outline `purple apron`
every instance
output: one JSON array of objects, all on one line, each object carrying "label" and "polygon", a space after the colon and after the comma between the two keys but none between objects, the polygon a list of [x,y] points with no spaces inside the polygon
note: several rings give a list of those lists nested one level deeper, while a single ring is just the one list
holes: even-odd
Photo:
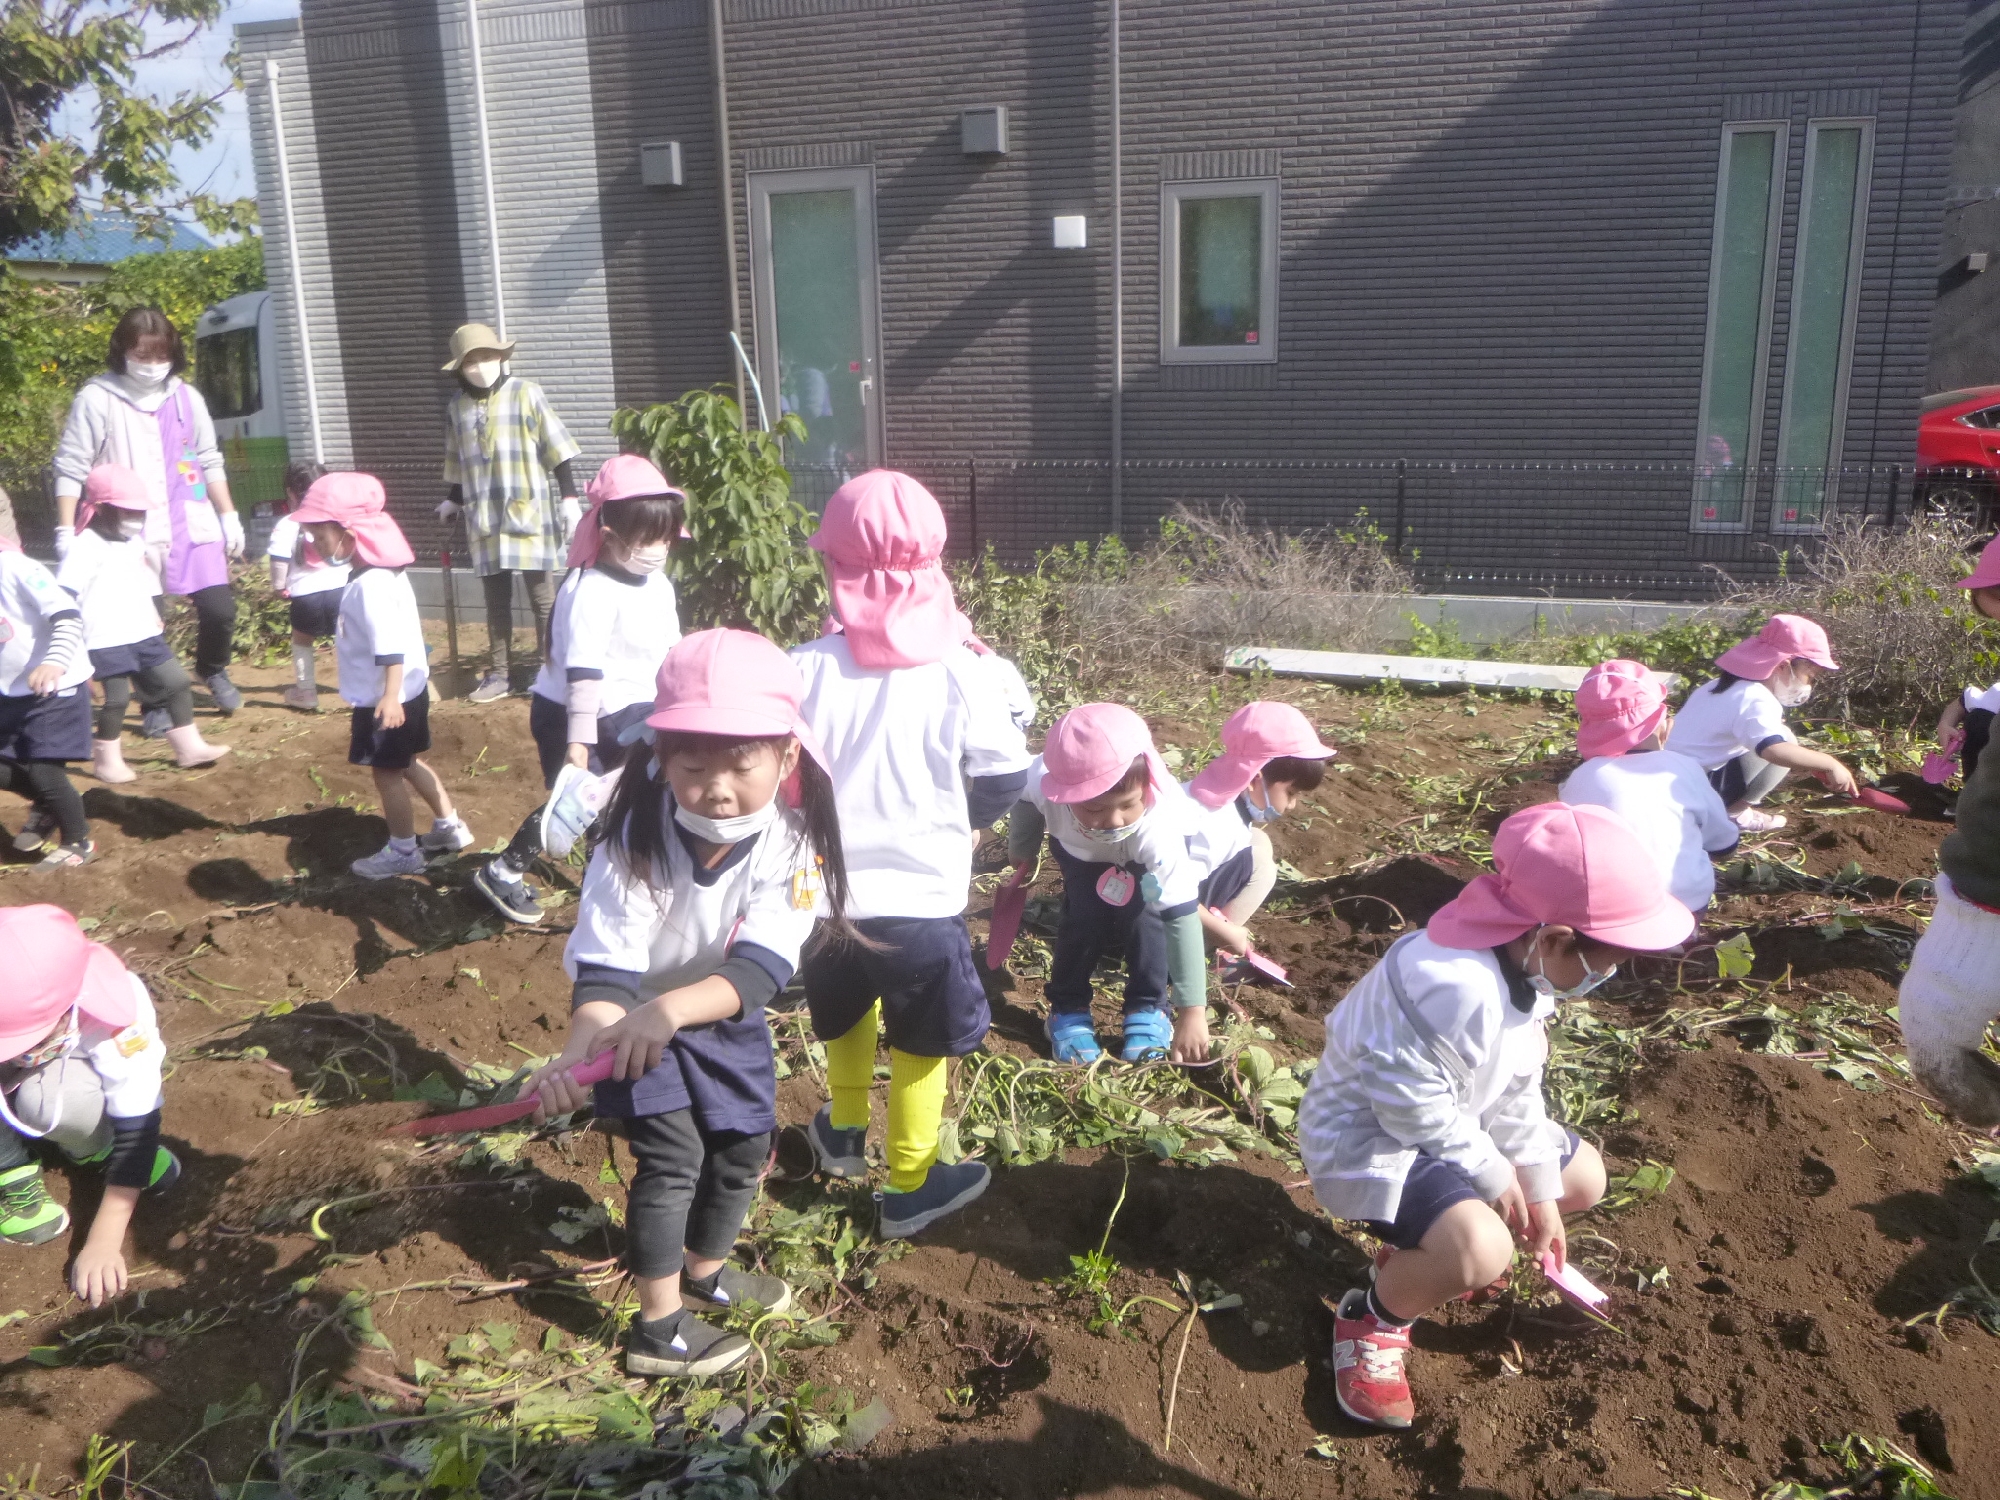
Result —
[{"label": "purple apron", "polygon": [[[218,520],[209,499],[206,478],[194,440],[194,427],[184,385],[159,407],[157,416],[165,473],[171,541],[162,583],[166,595],[189,595],[202,588],[229,583],[228,562]],[[198,507],[193,528],[200,541],[191,536],[190,511]]]}]

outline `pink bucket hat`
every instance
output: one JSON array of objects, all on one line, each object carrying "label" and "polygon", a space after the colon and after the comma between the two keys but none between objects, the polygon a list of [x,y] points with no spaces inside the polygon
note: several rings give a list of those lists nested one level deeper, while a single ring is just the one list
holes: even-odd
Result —
[{"label": "pink bucket hat", "polygon": [[385,512],[386,498],[381,482],[370,474],[347,471],[326,474],[312,483],[291,517],[301,525],[330,522],[341,526],[356,538],[355,556],[367,566],[393,568],[409,566],[415,555],[395,521]]},{"label": "pink bucket hat", "polygon": [[1594,667],[1585,676],[1576,692],[1576,707],[1580,722],[1577,739],[1578,754],[1586,758],[1622,755],[1659,730],[1667,711],[1665,683],[1648,667],[1635,661],[1613,658]]},{"label": "pink bucket hat", "polygon": [[710,629],[685,636],[668,651],[657,674],[654,712],[644,722],[657,730],[749,739],[793,735],[823,768],[827,763],[818,741],[800,713],[805,684],[797,667],[781,649],[759,634],[731,629]]},{"label": "pink bucket hat", "polygon": [[[684,514],[688,497],[650,461],[638,455],[620,454],[604,462],[585,491],[591,504],[576,528],[566,559],[567,568],[591,568],[598,558],[602,537],[602,513],[606,504],[627,499],[651,497],[673,497],[681,500]],[[681,537],[690,535],[683,524]]]},{"label": "pink bucket hat", "polygon": [[131,1025],[138,1011],[130,974],[113,951],[87,939],[71,914],[53,905],[39,904],[0,909],[0,950],[10,954],[8,982],[0,1006],[0,1061],[19,1056],[47,1036],[73,1006],[114,1029]]},{"label": "pink bucket hat", "polygon": [[1239,709],[1226,721],[1221,733],[1223,753],[1211,762],[1189,783],[1187,790],[1203,806],[1216,810],[1238,796],[1269,761],[1282,757],[1325,760],[1334,757],[1337,751],[1323,744],[1305,715],[1288,703],[1258,700]]},{"label": "pink bucket hat", "polygon": [[1149,806],[1172,781],[1155,748],[1145,721],[1129,707],[1108,703],[1090,703],[1067,712],[1051,726],[1044,745],[1042,791],[1049,800],[1061,804],[1081,804],[1105,793],[1125,777],[1134,760],[1142,756],[1147,760],[1151,782]]},{"label": "pink bucket hat", "polygon": [[86,475],[73,525],[79,531],[88,525],[99,508],[107,505],[136,512],[147,512],[164,509],[165,499],[150,492],[141,477],[129,468],[114,464],[99,464]]},{"label": "pink bucket hat", "polygon": [[934,496],[920,482],[898,471],[877,469],[848,480],[830,498],[810,545],[825,556],[834,612],[858,665],[871,671],[931,664],[973,635],[969,622],[957,608],[950,582],[940,563],[947,536],[945,518]]},{"label": "pink bucket hat", "polygon": [[1989,544],[1980,553],[1972,574],[1959,581],[1957,588],[1972,590],[2000,586],[2000,547]]},{"label": "pink bucket hat", "polygon": [[1540,925],[1566,925],[1595,940],[1639,951],[1658,951],[1678,945],[1694,931],[1695,918],[1686,906],[1668,894],[1656,864],[1623,819],[1601,807],[1549,802],[1518,811],[1503,822],[1493,840],[1494,871],[1478,876],[1432,917],[1426,930],[1435,941],[1451,948],[1480,949],[1501,945]]},{"label": "pink bucket hat", "polygon": [[1772,616],[1756,636],[1738,643],[1715,660],[1721,670],[1747,680],[1764,681],[1781,665],[1794,658],[1802,657],[1828,670],[1838,670],[1825,630],[1816,623],[1799,615],[1779,614]]}]

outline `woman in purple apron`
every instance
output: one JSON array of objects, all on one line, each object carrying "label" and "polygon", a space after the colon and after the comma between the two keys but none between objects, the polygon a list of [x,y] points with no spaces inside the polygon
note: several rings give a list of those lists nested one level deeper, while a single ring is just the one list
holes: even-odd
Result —
[{"label": "woman in purple apron", "polygon": [[186,363],[184,343],[169,319],[156,308],[133,308],[122,317],[111,335],[106,372],[87,381],[74,399],[55,459],[58,556],[67,551],[83,481],[93,466],[111,462],[133,470],[166,502],[163,509],[150,513],[147,536],[165,594],[189,597],[198,619],[194,675],[207,687],[219,712],[232,715],[243,699],[227,675],[237,607],[229,581],[229,560],[244,555],[244,532],[232,502],[211,417],[199,391],[178,378]]}]

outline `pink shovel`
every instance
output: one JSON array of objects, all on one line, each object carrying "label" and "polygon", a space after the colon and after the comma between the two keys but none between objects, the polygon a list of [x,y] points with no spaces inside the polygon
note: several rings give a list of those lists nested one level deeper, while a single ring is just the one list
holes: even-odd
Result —
[{"label": "pink shovel", "polygon": [[1927,755],[1921,770],[1922,779],[1930,785],[1941,785],[1950,779],[1958,770],[1957,757],[1964,744],[1964,729],[1956,726],[1947,737],[1938,750]]},{"label": "pink shovel", "polygon": [[1028,892],[1025,871],[1017,869],[1013,878],[997,890],[994,899],[986,948],[986,961],[989,971],[998,971],[1005,965],[1015,945],[1023,919]]},{"label": "pink shovel", "polygon": [[[391,1127],[386,1133],[393,1135],[432,1135],[486,1130],[531,1115],[539,1103],[537,1094],[532,1093],[511,1102],[485,1106],[438,1115],[426,1116]],[[616,1065],[617,1051],[615,1046],[569,1069],[570,1079],[580,1087],[590,1086],[608,1079]]]},{"label": "pink shovel", "polygon": [[1551,1286],[1565,1302],[1599,1322],[1609,1322],[1602,1309],[1609,1299],[1608,1294],[1596,1286],[1572,1264],[1565,1262],[1559,1270],[1555,1267],[1553,1254],[1545,1253],[1541,1259],[1541,1270]]}]

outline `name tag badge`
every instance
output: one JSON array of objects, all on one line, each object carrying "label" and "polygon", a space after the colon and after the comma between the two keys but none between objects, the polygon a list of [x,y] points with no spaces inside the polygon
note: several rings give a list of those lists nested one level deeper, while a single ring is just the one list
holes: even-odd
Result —
[{"label": "name tag badge", "polygon": [[113,1041],[120,1055],[128,1058],[136,1056],[145,1050],[148,1045],[148,1038],[135,1027],[128,1027],[114,1035]]},{"label": "name tag badge", "polygon": [[15,631],[12,620],[4,615],[0,615],[0,645],[10,641],[14,638]]},{"label": "name tag badge", "polygon": [[1128,871],[1118,866],[1109,866],[1098,879],[1095,887],[1098,895],[1106,904],[1121,908],[1129,904],[1137,891],[1137,883]]},{"label": "name tag badge", "polygon": [[818,902],[823,886],[820,870],[821,861],[816,856],[813,866],[796,868],[791,876],[791,903],[795,910],[812,910]]}]

